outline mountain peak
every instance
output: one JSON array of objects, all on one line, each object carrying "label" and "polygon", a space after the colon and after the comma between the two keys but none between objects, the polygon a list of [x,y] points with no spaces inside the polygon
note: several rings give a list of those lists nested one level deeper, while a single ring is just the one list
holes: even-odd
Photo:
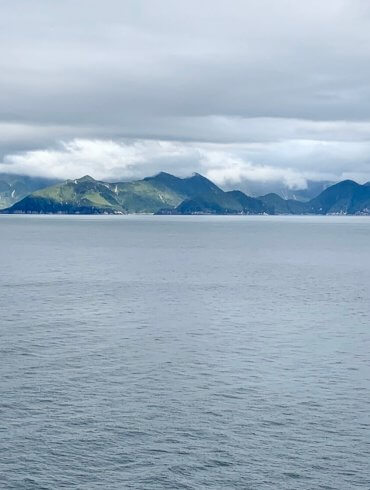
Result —
[{"label": "mountain peak", "polygon": [[190,178],[195,179],[195,178],[197,179],[201,179],[209,181],[209,179],[208,179],[201,174],[197,172],[193,172]]},{"label": "mountain peak", "polygon": [[266,194],[262,196],[258,197],[258,199],[261,198],[272,198],[277,199],[284,200],[279,194],[272,192],[267,194]]},{"label": "mountain peak", "polygon": [[144,178],[143,180],[146,181],[158,181],[162,182],[169,181],[177,181],[180,179],[179,178],[169,173],[161,171],[161,172],[158,173],[152,176]]},{"label": "mountain peak", "polygon": [[191,177],[183,179],[183,181],[187,186],[191,186],[192,190],[192,194],[195,195],[201,193],[210,191],[213,192],[218,192],[222,190],[209,179],[198,173],[193,173]]},{"label": "mountain peak", "polygon": [[154,176],[156,177],[176,177],[171,174],[167,172],[162,171],[160,172],[159,173]]},{"label": "mountain peak", "polygon": [[342,187],[360,187],[360,184],[352,180],[348,179],[341,181],[331,186],[331,188]]},{"label": "mountain peak", "polygon": [[95,182],[96,180],[89,175],[86,175],[82,177],[76,180],[79,182]]}]

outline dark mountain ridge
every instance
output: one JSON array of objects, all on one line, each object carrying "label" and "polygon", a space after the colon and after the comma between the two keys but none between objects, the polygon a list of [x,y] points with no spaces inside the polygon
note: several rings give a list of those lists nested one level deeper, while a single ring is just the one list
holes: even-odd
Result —
[{"label": "dark mountain ridge", "polygon": [[310,201],[308,204],[308,209],[310,213],[315,214],[370,214],[370,186],[366,185],[361,185],[351,180],[346,180],[329,187],[318,196]]}]

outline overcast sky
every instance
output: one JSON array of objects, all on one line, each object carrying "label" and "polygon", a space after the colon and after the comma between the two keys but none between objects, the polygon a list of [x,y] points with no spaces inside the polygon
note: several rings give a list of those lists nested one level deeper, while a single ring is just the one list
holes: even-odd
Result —
[{"label": "overcast sky", "polygon": [[103,0],[2,0],[0,4],[0,163],[0,171],[74,179],[88,173],[99,179],[137,178],[164,170],[183,176],[198,171],[224,185],[241,183],[245,179],[260,181],[281,181],[292,187],[304,187],[307,179],[335,180],[353,178],[361,182],[370,181],[370,0],[364,0]]}]

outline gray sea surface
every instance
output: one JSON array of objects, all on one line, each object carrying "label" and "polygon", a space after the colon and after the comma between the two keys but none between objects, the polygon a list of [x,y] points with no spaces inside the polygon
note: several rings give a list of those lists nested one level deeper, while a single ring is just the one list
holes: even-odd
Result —
[{"label": "gray sea surface", "polygon": [[317,217],[35,216],[0,216],[0,489],[204,489],[370,489],[370,219],[365,217]]}]

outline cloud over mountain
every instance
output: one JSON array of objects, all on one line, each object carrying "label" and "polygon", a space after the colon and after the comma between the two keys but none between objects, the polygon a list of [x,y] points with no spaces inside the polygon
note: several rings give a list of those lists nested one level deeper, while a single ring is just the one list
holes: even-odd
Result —
[{"label": "cloud over mountain", "polygon": [[[301,140],[261,143],[202,143],[155,140],[125,140],[75,139],[68,142],[62,142],[56,147],[47,149],[22,152],[6,156],[4,163],[0,165],[0,172],[21,174],[61,179],[76,178],[89,173],[98,179],[112,180],[140,178],[162,171],[170,171],[175,167],[179,175],[188,175],[190,170],[202,173],[221,186],[240,184],[243,180],[265,182],[279,181],[290,188],[305,188],[307,180],[339,180],[350,177],[364,183],[369,177],[367,160],[370,150],[370,142],[324,142]],[[351,166],[355,159],[357,164],[354,170]]]}]

